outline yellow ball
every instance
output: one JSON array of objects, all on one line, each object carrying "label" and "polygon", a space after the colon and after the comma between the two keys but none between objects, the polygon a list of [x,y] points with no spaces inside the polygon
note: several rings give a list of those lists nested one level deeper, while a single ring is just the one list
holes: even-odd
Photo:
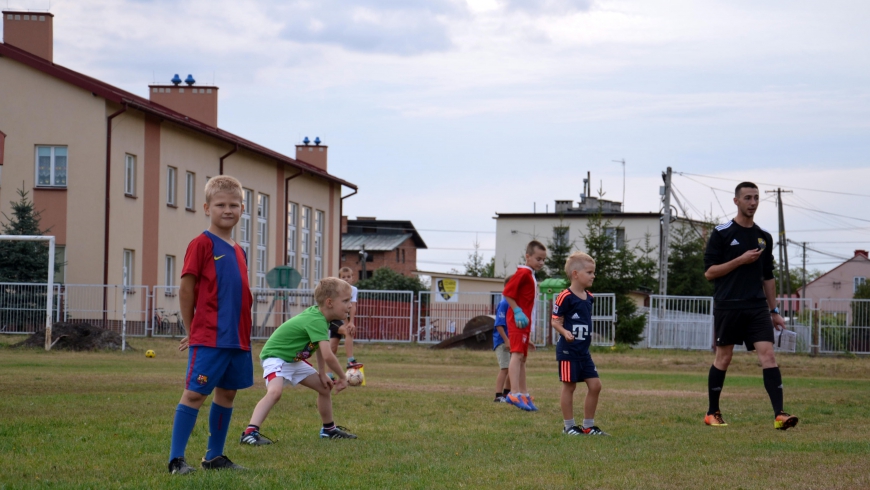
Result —
[{"label": "yellow ball", "polygon": [[145,352],[145,356],[148,358],[152,358],[156,357],[156,353],[154,351],[149,349]]}]

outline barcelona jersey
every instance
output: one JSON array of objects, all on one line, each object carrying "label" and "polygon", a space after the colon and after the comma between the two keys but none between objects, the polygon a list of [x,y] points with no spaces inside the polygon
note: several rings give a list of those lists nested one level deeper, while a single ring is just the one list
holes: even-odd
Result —
[{"label": "barcelona jersey", "polygon": [[592,318],[592,307],[594,300],[592,294],[586,290],[587,299],[583,299],[576,295],[568,287],[557,296],[553,309],[553,318],[563,318],[563,329],[572,333],[574,340],[569,343],[561,334],[557,342],[556,349],[557,361],[580,360],[590,357],[589,349],[591,341],[593,323]]},{"label": "barcelona jersey", "polygon": [[190,346],[199,346],[251,350],[252,298],[249,285],[246,256],[243,249],[236,244],[232,245],[206,230],[190,242],[185,255],[182,276],[190,274],[196,277],[194,296],[195,311],[190,329]]}]

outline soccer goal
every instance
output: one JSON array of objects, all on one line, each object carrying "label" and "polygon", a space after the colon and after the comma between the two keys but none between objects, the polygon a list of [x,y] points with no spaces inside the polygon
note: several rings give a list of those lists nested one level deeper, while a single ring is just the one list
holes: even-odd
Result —
[{"label": "soccer goal", "polygon": [[55,258],[55,236],[12,235],[0,235],[0,240],[7,241],[49,241],[49,253],[45,315],[46,313],[45,334],[45,350],[50,351],[52,344],[52,322],[53,300],[54,280]]}]

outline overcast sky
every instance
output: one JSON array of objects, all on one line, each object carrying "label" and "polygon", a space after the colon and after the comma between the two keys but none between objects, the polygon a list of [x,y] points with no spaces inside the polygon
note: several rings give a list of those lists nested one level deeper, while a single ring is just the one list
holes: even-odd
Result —
[{"label": "overcast sky", "polygon": [[[623,200],[622,166],[612,160],[626,159],[626,211],[657,212],[662,171],[670,165],[693,217],[711,213],[719,219],[735,214],[730,192],[740,180],[758,181],[762,191],[780,186],[795,191],[784,198],[788,237],[835,256],[850,257],[855,248],[870,248],[870,63],[870,4],[865,0],[806,1],[802,0],[463,0],[259,1],[193,0],[2,0],[12,9],[48,9],[55,15],[55,62],[146,97],[149,82],[167,83],[175,73],[220,86],[219,126],[291,156],[303,136],[320,137],[329,147],[329,172],[358,185],[361,191],[345,202],[346,215],[412,220],[431,249],[419,254],[420,270],[461,269],[476,238],[488,257],[494,248],[495,214],[551,210],[555,199],[578,199],[586,172],[591,170],[594,190],[603,187],[606,199]],[[765,201],[756,222],[776,232],[775,205]],[[810,252],[809,268],[828,270],[841,259]],[[792,247],[790,263],[800,263],[797,249]]]}]

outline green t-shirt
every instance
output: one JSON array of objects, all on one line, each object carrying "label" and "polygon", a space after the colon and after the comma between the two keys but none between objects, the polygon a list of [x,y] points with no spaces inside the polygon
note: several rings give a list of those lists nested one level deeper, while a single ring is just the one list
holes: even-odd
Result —
[{"label": "green t-shirt", "polygon": [[328,322],[316,305],[308,308],[301,313],[287,321],[277,328],[266,342],[260,354],[260,359],[278,358],[288,362],[294,362],[305,361],[312,357],[319,346],[319,342],[329,340]]}]

